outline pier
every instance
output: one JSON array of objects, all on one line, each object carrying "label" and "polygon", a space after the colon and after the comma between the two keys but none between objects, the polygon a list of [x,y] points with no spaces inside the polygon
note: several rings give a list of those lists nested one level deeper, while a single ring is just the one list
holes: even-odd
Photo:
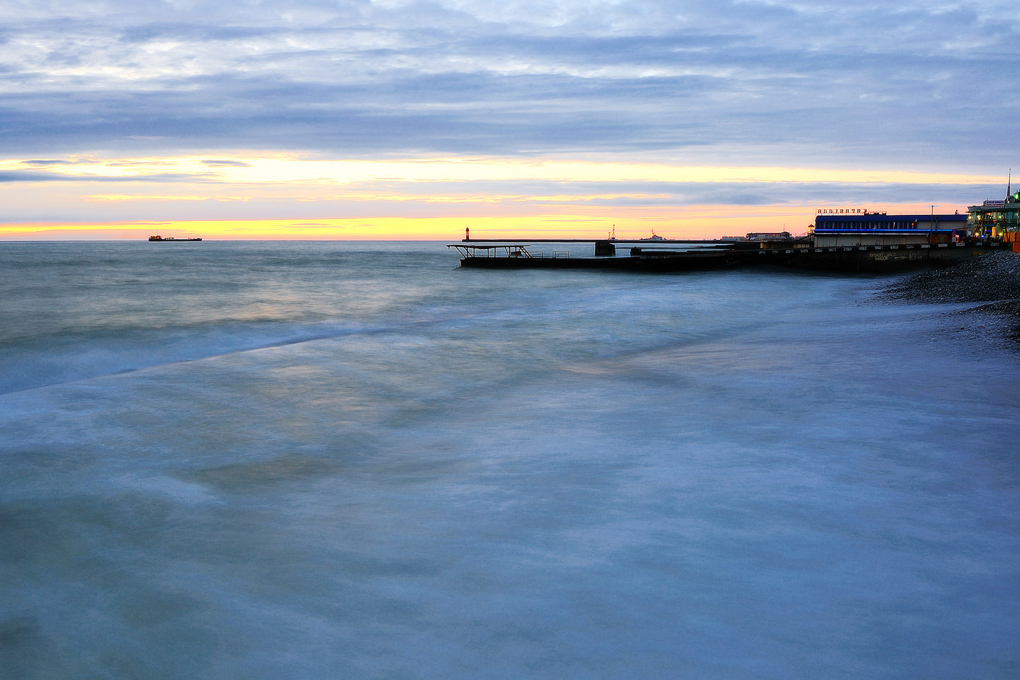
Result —
[{"label": "pier", "polygon": [[[674,272],[773,267],[819,271],[892,273],[917,269],[946,267],[1011,245],[996,241],[816,247],[811,240],[793,239],[784,242],[727,240],[620,240],[494,239],[472,240],[447,245],[459,252],[461,267],[487,269],[595,269],[638,272]],[[537,244],[565,244],[591,243],[595,247],[593,256],[572,256],[569,251],[538,252],[531,247]],[[617,255],[617,245],[632,244],[628,254]],[[671,247],[679,245],[700,247],[682,249]]]}]

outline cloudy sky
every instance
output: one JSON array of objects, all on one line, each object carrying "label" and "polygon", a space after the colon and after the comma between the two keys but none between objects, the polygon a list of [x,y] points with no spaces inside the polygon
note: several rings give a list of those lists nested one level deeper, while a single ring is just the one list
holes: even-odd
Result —
[{"label": "cloudy sky", "polygon": [[0,0],[0,238],[133,237],[159,229],[224,237],[355,238],[455,238],[470,224],[475,234],[602,235],[615,223],[619,235],[703,236],[776,227],[802,232],[820,206],[949,212],[1005,193],[1006,171],[1020,165],[1020,4],[1013,0],[965,2],[778,0],[763,2],[623,0],[476,1]]}]

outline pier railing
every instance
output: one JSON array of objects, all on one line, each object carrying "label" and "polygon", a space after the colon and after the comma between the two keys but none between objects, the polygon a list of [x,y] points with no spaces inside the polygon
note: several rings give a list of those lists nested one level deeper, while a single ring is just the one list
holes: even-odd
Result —
[{"label": "pier railing", "polygon": [[[449,244],[447,247],[456,249],[462,258],[487,257],[497,257],[502,256],[515,259],[519,258],[532,259],[536,255],[529,251],[527,245],[520,244],[481,245]],[[552,254],[555,258],[556,253]],[[478,254],[480,250],[482,254]],[[537,256],[541,257],[541,253]]]}]

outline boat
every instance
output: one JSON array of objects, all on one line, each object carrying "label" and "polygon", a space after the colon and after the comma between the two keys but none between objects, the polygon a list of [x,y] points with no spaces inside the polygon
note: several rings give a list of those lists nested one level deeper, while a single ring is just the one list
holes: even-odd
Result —
[{"label": "boat", "polygon": [[668,240],[662,237],[655,234],[653,229],[651,237],[649,237],[638,239],[641,241],[663,241]]},{"label": "boat", "polygon": [[149,242],[160,241],[202,241],[202,237],[186,238],[164,237],[158,234],[148,237]]}]

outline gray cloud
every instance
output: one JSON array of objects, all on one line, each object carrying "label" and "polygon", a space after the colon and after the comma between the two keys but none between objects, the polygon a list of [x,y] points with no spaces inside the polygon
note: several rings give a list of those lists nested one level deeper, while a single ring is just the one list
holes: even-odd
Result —
[{"label": "gray cloud", "polygon": [[85,183],[89,182],[108,183],[129,183],[148,182],[155,183],[198,182],[213,179],[211,175],[200,173],[193,174],[167,173],[140,174],[133,176],[104,176],[83,174],[75,175],[69,175],[39,171],[0,171],[0,183],[24,182],[29,183],[66,182]]},{"label": "gray cloud", "polygon": [[[972,185],[897,183],[804,182],[564,182],[530,180],[526,181],[483,181],[448,183],[415,182],[415,193],[459,196],[468,199],[471,195],[508,196],[510,200],[543,204],[641,205],[652,206],[725,205],[850,205],[861,206],[904,203],[976,204],[988,198],[1003,198],[1006,188],[1004,175],[1002,185]],[[408,190],[407,184],[377,181],[350,184],[345,189],[354,192],[400,193]]]},{"label": "gray cloud", "polygon": [[0,183],[23,182],[39,182],[62,181],[74,181],[73,177],[51,173],[27,171],[0,171]]},{"label": "gray cloud", "polygon": [[212,167],[251,167],[251,164],[245,162],[232,160],[203,160],[202,164]]},{"label": "gray cloud", "polygon": [[0,152],[11,154],[114,150],[281,149],[344,156],[428,153],[540,154],[551,153],[657,152],[704,159],[720,153],[789,154],[784,163],[837,161],[886,167],[954,162],[967,166],[1007,164],[1018,156],[1020,93],[1013,83],[1020,61],[1020,19],[1012,1],[950,4],[809,1],[693,3],[632,0],[611,5],[566,1],[543,3],[540,11],[523,2],[382,2],[140,3],[109,0],[79,3],[41,2],[6,11],[0,82]]}]

